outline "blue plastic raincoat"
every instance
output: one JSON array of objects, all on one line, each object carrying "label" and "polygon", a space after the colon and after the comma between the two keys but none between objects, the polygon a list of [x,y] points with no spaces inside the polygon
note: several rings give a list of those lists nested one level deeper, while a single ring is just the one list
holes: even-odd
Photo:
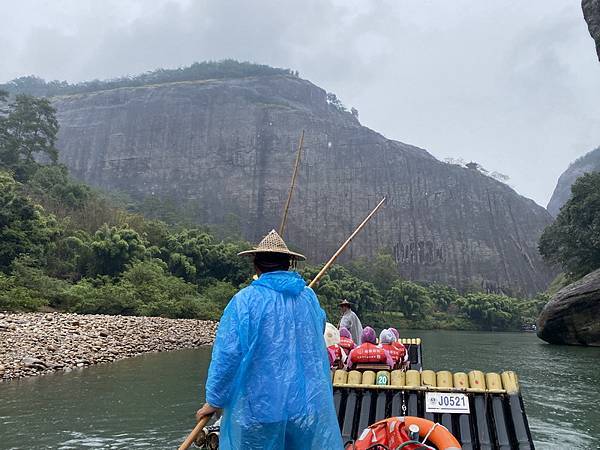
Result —
[{"label": "blue plastic raincoat", "polygon": [[344,448],[334,408],[328,358],[323,336],[326,316],[313,292],[296,272],[278,271],[263,274],[249,286],[235,295],[226,308],[219,324],[206,386],[206,399],[209,404],[224,409],[221,425],[220,449],[321,450],[336,450]]}]

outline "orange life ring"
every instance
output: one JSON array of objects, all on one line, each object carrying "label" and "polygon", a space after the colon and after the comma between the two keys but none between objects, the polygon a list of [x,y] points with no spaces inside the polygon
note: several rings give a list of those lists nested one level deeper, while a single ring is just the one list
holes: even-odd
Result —
[{"label": "orange life ring", "polygon": [[[413,424],[419,426],[419,437],[423,438],[427,435],[427,443],[435,445],[438,450],[461,450],[461,445],[448,429],[427,419],[411,416],[404,417],[393,417],[381,420],[371,425],[365,429],[359,439],[352,444],[349,448],[358,450],[371,448],[375,444],[382,444],[391,448],[395,448],[400,444],[408,441],[408,427]],[[408,448],[414,448],[412,443]]]},{"label": "orange life ring", "polygon": [[433,430],[427,440],[435,445],[440,450],[457,450],[462,448],[460,443],[458,441],[448,429],[442,425],[423,418],[411,416],[404,416],[404,422],[406,423],[407,427],[413,424],[417,425],[419,428],[419,436],[422,438],[426,436],[433,427]]}]

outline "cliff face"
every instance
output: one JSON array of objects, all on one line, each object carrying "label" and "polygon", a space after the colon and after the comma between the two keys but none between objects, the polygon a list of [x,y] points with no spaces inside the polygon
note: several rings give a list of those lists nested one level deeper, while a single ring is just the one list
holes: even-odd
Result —
[{"label": "cliff face", "polygon": [[567,286],[558,292],[544,308],[538,320],[538,337],[550,343],[557,344],[580,345],[600,346],[600,269],[587,275],[579,281]]},{"label": "cliff face", "polygon": [[565,172],[560,176],[552,196],[548,204],[547,209],[553,216],[557,216],[561,208],[569,199],[571,195],[571,187],[575,180],[586,173],[595,172],[600,170],[600,147],[580,158],[571,164]]},{"label": "cliff face", "polygon": [[306,129],[304,152],[288,222],[286,239],[309,256],[313,263],[325,261],[383,195],[389,198],[386,206],[353,243],[345,258],[362,255],[371,256],[381,248],[393,251],[401,274],[412,279],[438,281],[461,287],[504,289],[513,293],[532,293],[545,287],[553,275],[537,255],[537,239],[551,218],[547,211],[504,185],[473,170],[439,162],[424,150],[388,139],[362,126],[354,117],[328,104],[325,91],[307,81],[287,75],[230,80],[183,82],[112,90],[54,98],[61,127],[58,144],[63,162],[80,178],[103,189],[125,191],[137,199],[153,195],[196,202],[206,212],[206,223],[221,225],[232,212],[240,218],[243,236],[254,241],[278,225],[290,180],[300,130]]},{"label": "cliff face", "polygon": [[582,0],[582,8],[585,20],[586,20],[591,35],[594,39],[596,43],[596,47],[599,60],[600,60],[600,0]]}]

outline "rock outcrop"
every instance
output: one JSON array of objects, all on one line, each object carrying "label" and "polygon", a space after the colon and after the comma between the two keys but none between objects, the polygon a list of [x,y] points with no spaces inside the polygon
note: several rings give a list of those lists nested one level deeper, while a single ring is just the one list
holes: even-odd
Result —
[{"label": "rock outcrop", "polygon": [[254,241],[279,223],[290,180],[300,130],[306,130],[304,152],[285,237],[314,263],[325,261],[383,195],[389,198],[386,206],[353,243],[345,258],[371,256],[383,248],[393,252],[401,274],[414,280],[440,281],[460,288],[473,287],[518,294],[530,294],[545,288],[554,274],[542,261],[537,251],[537,238],[552,219],[545,209],[514,192],[511,188],[472,169],[441,163],[423,149],[388,139],[361,125],[353,115],[328,102],[325,90],[295,76],[278,75],[235,79],[178,82],[109,90],[53,98],[61,126],[58,143],[61,159],[77,177],[105,190],[125,192],[137,199],[153,196],[195,203],[205,214],[204,222],[219,226],[233,214],[238,217],[243,237]]},{"label": "rock outcrop", "polygon": [[600,269],[587,275],[580,280],[567,286],[558,292],[544,308],[538,320],[538,337],[552,344],[585,345],[590,346],[600,346]]},{"label": "rock outcrop", "polygon": [[594,39],[596,43],[596,48],[599,60],[600,60],[600,0],[582,0],[582,8],[585,19],[588,25],[589,30],[591,35]]},{"label": "rock outcrop", "polygon": [[575,180],[586,173],[595,172],[600,170],[600,147],[578,159],[569,166],[566,171],[561,174],[552,196],[548,204],[547,209],[553,216],[557,216],[561,208],[569,199],[571,195],[571,187]]}]

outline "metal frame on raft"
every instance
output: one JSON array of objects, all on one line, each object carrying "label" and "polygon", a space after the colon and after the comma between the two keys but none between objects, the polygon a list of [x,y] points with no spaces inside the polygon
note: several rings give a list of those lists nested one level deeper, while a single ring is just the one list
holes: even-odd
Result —
[{"label": "metal frame on raft", "polygon": [[[334,401],[344,442],[354,441],[371,424],[385,418],[399,416],[411,416],[422,417],[445,426],[460,442],[463,450],[478,449],[535,449],[524,408],[517,377],[514,372],[488,373],[477,371],[452,373],[448,371],[414,370],[403,371],[349,371],[337,370],[333,375]],[[426,413],[426,392],[452,392],[467,394],[470,414]]]}]

